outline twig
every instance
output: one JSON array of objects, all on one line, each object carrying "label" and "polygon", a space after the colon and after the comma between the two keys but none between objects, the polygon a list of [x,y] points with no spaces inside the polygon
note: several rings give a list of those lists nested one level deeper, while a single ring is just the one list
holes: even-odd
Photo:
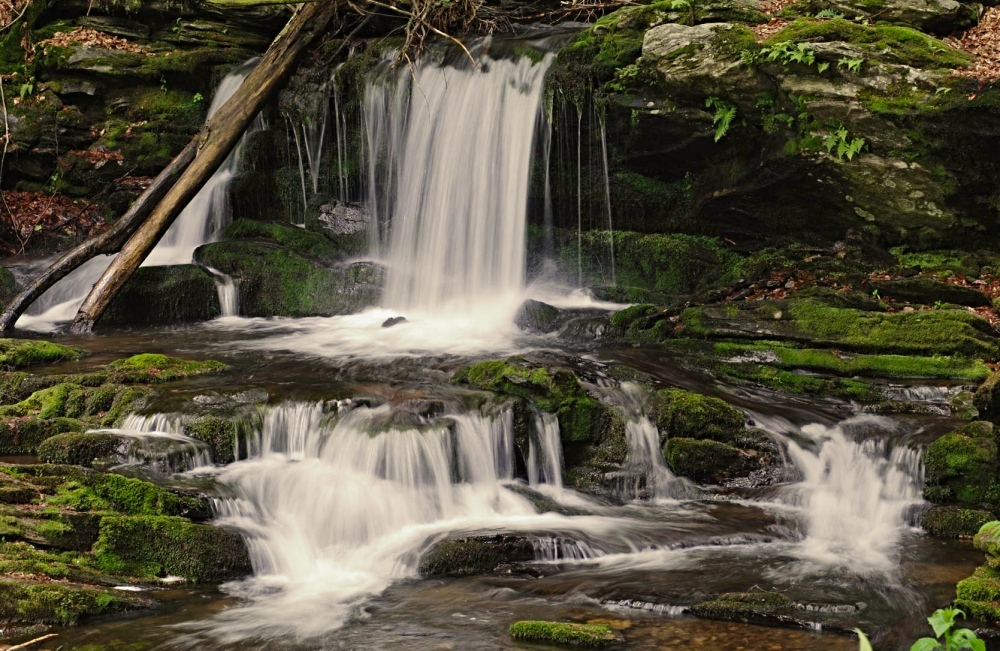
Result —
[{"label": "twig", "polygon": [[24,7],[18,15],[11,20],[11,22],[1,28],[0,29],[0,34],[8,30],[20,20],[25,14],[27,10],[31,4],[31,0],[27,1]]},{"label": "twig", "polygon": [[369,3],[374,5],[379,6],[409,17],[418,21],[433,32],[440,36],[449,40],[458,45],[467,56],[474,66],[478,69],[479,65],[471,53],[461,41],[454,37],[440,30],[432,25],[421,15],[403,10],[392,5],[380,2],[377,0],[369,0]]},{"label": "twig", "polygon": [[59,636],[55,633],[50,633],[21,644],[14,646],[10,647],[5,651],[18,651],[29,647],[41,642]]}]

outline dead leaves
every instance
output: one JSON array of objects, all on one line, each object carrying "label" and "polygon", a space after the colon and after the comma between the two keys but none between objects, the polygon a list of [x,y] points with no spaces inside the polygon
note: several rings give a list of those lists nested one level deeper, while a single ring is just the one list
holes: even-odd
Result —
[{"label": "dead leaves", "polygon": [[[970,67],[958,70],[953,73],[957,76],[975,79],[980,82],[980,86],[1000,80],[1000,5],[986,9],[978,25],[965,32],[961,38],[950,37],[945,39],[948,44],[975,56],[976,60]],[[975,98],[974,94],[969,97],[970,100]]]},{"label": "dead leaves", "polygon": [[47,46],[67,47],[81,46],[87,48],[93,48],[124,51],[138,53],[145,53],[142,47],[137,44],[120,37],[114,36],[94,29],[83,27],[78,27],[70,31],[60,32],[40,43],[44,50]]},{"label": "dead leaves", "polygon": [[778,18],[773,18],[767,23],[755,25],[751,28],[756,36],[758,41],[764,41],[777,33],[786,26],[790,21]]},{"label": "dead leaves", "polygon": [[69,197],[38,192],[26,192],[10,190],[2,190],[3,204],[0,208],[0,217],[13,231],[20,242],[2,243],[9,253],[19,253],[24,251],[29,241],[36,236],[56,235],[69,236],[78,239],[87,237],[105,231],[108,226],[97,207],[83,200],[75,200]]}]

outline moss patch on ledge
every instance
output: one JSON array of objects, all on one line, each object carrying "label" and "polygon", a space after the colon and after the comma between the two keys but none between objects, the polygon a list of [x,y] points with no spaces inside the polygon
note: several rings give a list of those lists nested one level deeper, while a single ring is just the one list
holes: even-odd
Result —
[{"label": "moss patch on ledge", "polygon": [[610,626],[603,624],[584,624],[528,620],[516,622],[510,626],[509,633],[514,638],[530,642],[563,646],[594,648],[602,648],[620,643],[622,639]]},{"label": "moss patch on ledge", "polygon": [[125,383],[157,383],[178,380],[205,374],[222,372],[228,369],[227,365],[212,360],[201,362],[170,357],[160,354],[141,354],[113,362],[108,367],[111,373],[110,381]]},{"label": "moss patch on ledge", "polygon": [[41,364],[79,359],[83,354],[82,350],[45,341],[35,340],[0,338],[0,370],[13,370]]}]

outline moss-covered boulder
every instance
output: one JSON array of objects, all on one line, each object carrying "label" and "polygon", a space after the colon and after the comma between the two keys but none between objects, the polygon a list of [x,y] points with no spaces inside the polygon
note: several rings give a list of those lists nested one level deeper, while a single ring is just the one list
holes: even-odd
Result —
[{"label": "moss-covered boulder", "polygon": [[689,478],[700,483],[720,483],[728,479],[743,475],[759,466],[754,455],[749,452],[724,443],[712,440],[701,440],[690,438],[670,438],[664,445],[663,454],[668,467],[676,474]]},{"label": "moss-covered boulder", "polygon": [[129,384],[166,382],[208,374],[219,373],[229,369],[226,365],[213,360],[201,361],[180,359],[160,354],[141,354],[113,362],[107,367],[110,372],[109,381]]},{"label": "moss-covered boulder", "polygon": [[241,537],[235,532],[207,525],[194,524],[182,518],[163,516],[108,516],[101,519],[100,536],[94,546],[95,560],[102,569],[118,574],[150,579],[170,575],[181,576],[191,581],[202,582],[217,582],[245,576],[251,571],[250,560]]},{"label": "moss-covered boulder", "polygon": [[745,429],[745,417],[743,413],[719,399],[679,389],[665,389],[656,394],[655,411],[656,423],[662,435],[672,438],[712,439],[719,442],[732,443],[742,435]]},{"label": "moss-covered boulder", "polygon": [[937,503],[959,502],[972,506],[995,510],[1000,507],[1000,487],[997,482],[998,469],[997,446],[993,424],[982,421],[976,421],[939,438],[928,446],[924,456],[925,472],[924,497],[930,501]]},{"label": "moss-covered boulder", "polygon": [[141,267],[137,270],[112,301],[98,322],[98,326],[152,326],[205,321],[218,317],[221,312],[215,281],[208,271],[194,265]]},{"label": "moss-covered boulder", "polygon": [[38,446],[37,453],[39,460],[45,463],[90,466],[96,460],[106,460],[114,457],[121,443],[119,438],[110,433],[94,432],[77,433],[75,432],[56,435],[46,439]]},{"label": "moss-covered boulder", "polygon": [[459,369],[452,377],[453,382],[479,389],[528,399],[538,410],[556,414],[559,421],[561,438],[565,445],[579,444],[597,440],[606,424],[608,416],[607,410],[595,399],[589,396],[572,371],[564,368],[540,368],[532,366],[520,358],[510,358],[506,360],[486,361]]},{"label": "moss-covered boulder", "polygon": [[361,262],[353,263],[327,262],[310,258],[289,249],[262,242],[237,240],[217,242],[200,247],[195,254],[198,262],[226,273],[239,283],[241,315],[258,317],[281,316],[301,317],[308,316],[325,316],[353,313],[376,304],[380,295],[383,271],[381,267],[372,263]]},{"label": "moss-covered boulder", "polygon": [[9,371],[36,365],[77,359],[83,355],[81,350],[41,340],[13,339],[0,339],[0,369]]},{"label": "moss-covered boulder", "polygon": [[121,613],[148,607],[153,604],[148,598],[131,593],[94,586],[47,582],[32,582],[16,581],[0,577],[0,624],[39,623],[73,626],[86,619],[115,613]]},{"label": "moss-covered boulder", "polygon": [[973,403],[981,418],[988,420],[996,424],[1000,424],[1000,370],[990,375],[976,390]]},{"label": "moss-covered boulder", "polygon": [[604,648],[624,642],[624,638],[607,624],[586,624],[527,620],[516,622],[509,627],[509,633],[513,638],[531,643],[579,648]]},{"label": "moss-covered boulder", "polygon": [[440,542],[431,548],[421,560],[420,569],[422,576],[464,576],[492,573],[498,566],[514,563],[521,563],[533,560],[535,551],[529,539],[520,536],[499,535],[495,536],[478,536]]},{"label": "moss-covered boulder", "polygon": [[723,594],[713,599],[692,606],[691,611],[694,615],[704,618],[772,626],[779,622],[783,615],[792,609],[793,603],[787,596],[777,592],[760,592],[732,593]]},{"label": "moss-covered boulder", "polygon": [[921,524],[926,531],[932,535],[943,538],[971,538],[976,535],[984,524],[994,519],[993,514],[989,511],[949,506],[934,506],[924,513]]},{"label": "moss-covered boulder", "polygon": [[43,418],[35,416],[9,416],[0,418],[0,454],[11,455],[26,455],[35,454],[41,443],[52,436],[68,432],[81,432],[86,429],[86,425],[79,420],[61,417],[51,418]]}]

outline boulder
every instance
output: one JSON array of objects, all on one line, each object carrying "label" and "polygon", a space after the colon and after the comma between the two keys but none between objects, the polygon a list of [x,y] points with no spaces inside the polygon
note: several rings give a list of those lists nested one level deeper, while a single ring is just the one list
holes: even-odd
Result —
[{"label": "boulder", "polygon": [[547,333],[553,332],[559,328],[561,311],[557,308],[542,302],[529,299],[523,302],[515,315],[514,322],[520,329],[532,332]]},{"label": "boulder", "polygon": [[99,327],[126,326],[151,326],[190,323],[210,320],[220,316],[221,310],[214,278],[207,270],[194,265],[139,267],[114,298],[98,323]]},{"label": "boulder", "polygon": [[477,536],[444,541],[434,546],[424,555],[420,565],[421,574],[425,576],[464,576],[492,573],[494,569],[500,565],[530,561],[535,557],[532,543],[525,536],[497,535],[495,536]]}]

